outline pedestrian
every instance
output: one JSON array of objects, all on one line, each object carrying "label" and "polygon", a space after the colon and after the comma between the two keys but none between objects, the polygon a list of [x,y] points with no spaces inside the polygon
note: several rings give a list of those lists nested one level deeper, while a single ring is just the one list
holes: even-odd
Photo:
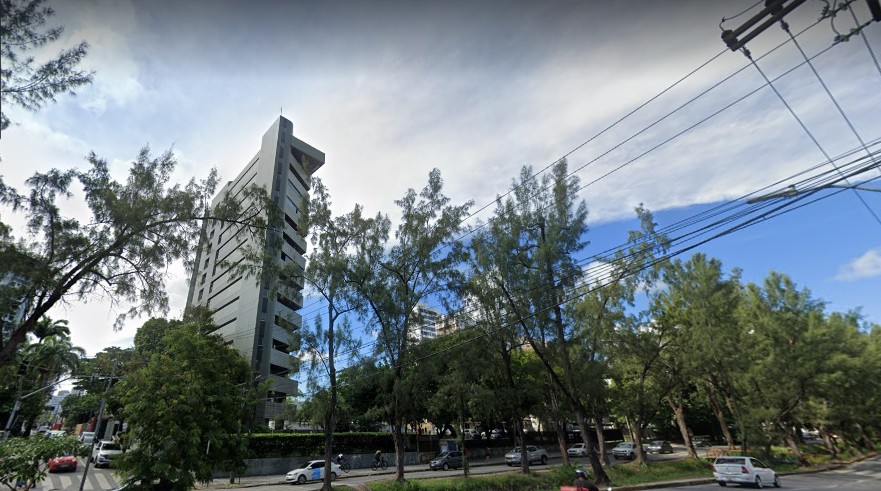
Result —
[{"label": "pedestrian", "polygon": [[488,445],[486,448],[486,461],[488,462],[490,458],[491,453],[491,449]]},{"label": "pedestrian", "polygon": [[581,469],[576,469],[576,478],[573,483],[573,485],[577,491],[599,491],[598,487],[592,482],[588,478],[587,472]]}]

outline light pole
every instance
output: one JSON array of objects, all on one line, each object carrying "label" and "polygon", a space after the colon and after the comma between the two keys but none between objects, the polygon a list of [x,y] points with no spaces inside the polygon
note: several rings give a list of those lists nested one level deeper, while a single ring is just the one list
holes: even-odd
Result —
[{"label": "light pole", "polygon": [[86,457],[82,479],[79,487],[79,491],[83,491],[91,461],[91,457],[94,452],[95,445],[98,439],[98,434],[97,430],[102,418],[105,404],[106,395],[110,388],[113,381],[116,369],[118,365],[118,361],[114,359],[114,364],[106,387],[101,399],[95,427],[95,435],[92,440],[89,453]]}]

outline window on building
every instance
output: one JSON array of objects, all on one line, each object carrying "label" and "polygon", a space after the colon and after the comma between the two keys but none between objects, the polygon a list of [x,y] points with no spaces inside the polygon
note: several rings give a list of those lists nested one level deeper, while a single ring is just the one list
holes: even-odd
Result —
[{"label": "window on building", "polygon": [[203,297],[204,289],[200,289],[198,297],[199,298],[197,299],[201,301]]}]

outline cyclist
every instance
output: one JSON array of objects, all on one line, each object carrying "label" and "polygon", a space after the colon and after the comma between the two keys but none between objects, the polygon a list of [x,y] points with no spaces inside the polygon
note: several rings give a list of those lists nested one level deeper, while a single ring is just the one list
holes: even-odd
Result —
[{"label": "cyclist", "polygon": [[375,453],[375,462],[377,467],[379,467],[381,464],[382,456],[382,452],[381,450],[377,450]]}]

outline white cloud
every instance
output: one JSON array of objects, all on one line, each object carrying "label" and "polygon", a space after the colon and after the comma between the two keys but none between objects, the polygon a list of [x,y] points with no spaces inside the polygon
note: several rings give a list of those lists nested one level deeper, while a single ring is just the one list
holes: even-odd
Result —
[{"label": "white cloud", "polygon": [[841,281],[854,281],[877,276],[881,276],[881,248],[875,248],[867,251],[862,255],[849,263],[840,267],[835,279]]}]

